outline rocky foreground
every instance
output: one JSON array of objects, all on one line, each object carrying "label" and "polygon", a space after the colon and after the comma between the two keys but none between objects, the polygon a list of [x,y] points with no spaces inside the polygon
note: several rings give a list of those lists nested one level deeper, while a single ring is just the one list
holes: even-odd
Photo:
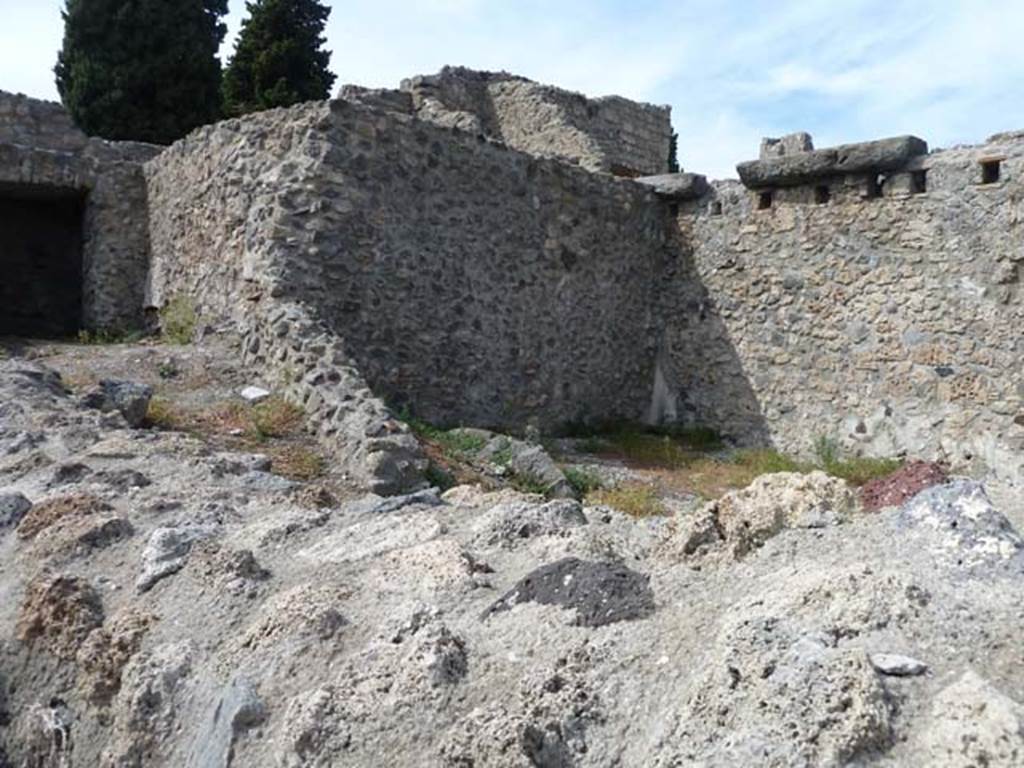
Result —
[{"label": "rocky foreground", "polygon": [[16,358],[0,366],[0,766],[295,766],[989,766],[1024,766],[1024,543],[977,482],[963,478],[932,486],[900,505],[866,513],[845,483],[820,473],[765,475],[748,488],[673,518],[635,519],[607,508],[468,486],[395,498],[368,496],[339,503],[320,490],[279,476],[266,456],[216,451],[196,438],[144,426],[146,388],[111,384],[71,395],[54,370]]}]

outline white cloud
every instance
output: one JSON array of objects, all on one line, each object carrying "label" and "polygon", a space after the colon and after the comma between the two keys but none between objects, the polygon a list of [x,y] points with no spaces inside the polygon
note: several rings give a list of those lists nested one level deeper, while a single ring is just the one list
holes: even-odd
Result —
[{"label": "white cloud", "polygon": [[[1024,4],[1017,0],[806,0],[734,0],[714,3],[665,0],[384,0],[351,3],[338,1],[329,24],[328,39],[339,81],[391,87],[410,74],[432,72],[449,63],[487,69],[504,69],[594,95],[614,94],[673,105],[682,159],[691,170],[730,176],[735,162],[755,156],[760,135],[811,129],[819,145],[913,132],[937,144],[979,140],[994,131],[1024,126],[1024,102],[1018,95],[1024,76]],[[0,87],[51,98],[56,96],[51,70],[60,41],[59,0],[0,0]],[[244,2],[231,0],[230,35],[237,33]]]}]

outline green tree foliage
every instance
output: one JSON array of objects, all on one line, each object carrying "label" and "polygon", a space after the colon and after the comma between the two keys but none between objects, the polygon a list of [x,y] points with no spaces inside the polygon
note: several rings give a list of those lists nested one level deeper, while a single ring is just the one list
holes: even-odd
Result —
[{"label": "green tree foliage", "polygon": [[679,172],[679,166],[677,153],[678,151],[678,133],[673,132],[671,136],[669,158],[668,162],[669,166],[669,171],[673,173]]},{"label": "green tree foliage", "polygon": [[64,41],[55,69],[58,91],[77,125],[86,133],[114,140],[136,140],[164,144],[173,142],[196,127],[221,118],[221,66],[217,54],[227,29],[221,20],[227,12],[227,0],[66,0]]},{"label": "green tree foliage", "polygon": [[322,49],[325,42],[323,31],[330,9],[317,0],[256,0],[247,4],[249,18],[244,21],[234,54],[228,64],[224,79],[224,98],[227,114],[238,115],[275,107],[288,106],[305,101],[327,99],[335,78],[328,68],[331,52]]}]

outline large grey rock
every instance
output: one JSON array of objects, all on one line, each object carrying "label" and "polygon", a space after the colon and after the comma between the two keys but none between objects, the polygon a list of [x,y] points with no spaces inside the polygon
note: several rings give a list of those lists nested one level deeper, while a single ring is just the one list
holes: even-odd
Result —
[{"label": "large grey rock", "polygon": [[33,503],[20,493],[14,492],[0,492],[0,529],[16,527],[25,514],[31,509]]},{"label": "large grey rock", "polygon": [[574,623],[581,626],[596,627],[616,622],[645,618],[654,612],[654,596],[649,584],[649,577],[636,572],[619,563],[581,561],[576,558],[566,558],[532,571],[486,610],[485,617],[507,610],[516,605],[527,602],[559,606],[576,611]]},{"label": "large grey rock", "polygon": [[534,485],[549,498],[575,498],[575,492],[562,471],[543,447],[537,444],[505,435],[497,435],[486,430],[474,429],[462,429],[464,434],[478,437],[486,441],[477,454],[477,458],[489,463],[500,472],[508,472],[516,478]]},{"label": "large grey rock", "polygon": [[154,530],[151,535],[142,555],[142,571],[136,582],[136,588],[140,593],[148,591],[159,581],[184,567],[193,544],[214,534],[216,528],[211,525],[187,525],[174,528],[161,527]]},{"label": "large grey rock", "polygon": [[900,508],[894,518],[897,529],[916,529],[924,534],[936,563],[959,569],[999,569],[1024,562],[1024,540],[1002,513],[995,509],[981,484],[976,481],[962,478],[941,486],[935,486],[919,493]]},{"label": "large grey rock", "polygon": [[153,392],[152,388],[146,385],[128,381],[103,380],[92,390],[82,396],[81,403],[85,406],[106,412],[119,411],[131,427],[141,426],[144,421]]},{"label": "large grey rock", "polygon": [[699,174],[685,172],[641,177],[634,179],[638,183],[650,187],[655,194],[663,198],[682,201],[697,199],[706,194],[709,189],[706,177]]},{"label": "large grey rock", "polygon": [[820,178],[847,174],[892,171],[903,167],[913,158],[928,153],[927,142],[912,136],[901,136],[867,142],[842,145],[832,148],[789,154],[740,163],[737,168],[741,181],[749,188],[800,185]]},{"label": "large grey rock", "polygon": [[263,721],[266,716],[266,709],[259,697],[252,682],[244,678],[236,678],[224,687],[219,696],[212,700],[212,704],[197,734],[192,751],[186,764],[190,768],[227,768],[232,764],[233,748],[238,737],[245,731]]}]

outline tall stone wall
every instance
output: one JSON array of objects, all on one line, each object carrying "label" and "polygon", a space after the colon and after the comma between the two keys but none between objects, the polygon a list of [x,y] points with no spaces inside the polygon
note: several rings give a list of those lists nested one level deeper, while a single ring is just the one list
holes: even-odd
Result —
[{"label": "tall stone wall", "polygon": [[416,115],[437,124],[479,134],[534,156],[559,158],[596,172],[607,172],[629,177],[658,174],[667,171],[672,132],[670,108],[635,102],[616,96],[592,98],[507,73],[480,72],[460,67],[446,67],[436,74],[416,76],[402,82],[399,91],[369,91],[353,86],[343,86],[341,97]]},{"label": "tall stone wall", "polygon": [[149,301],[157,306],[180,294],[191,297],[205,316],[238,320],[246,337],[245,358],[277,377],[291,397],[304,405],[322,434],[372,486],[393,491],[423,467],[406,430],[390,416],[400,408],[437,423],[549,429],[578,420],[641,416],[646,412],[655,347],[651,344],[656,276],[668,255],[664,211],[645,187],[513,151],[397,113],[340,101],[268,112],[203,128],[147,164],[153,258]]},{"label": "tall stone wall", "polygon": [[[788,450],[808,451],[816,436],[833,437],[857,452],[948,458],[957,468],[993,472],[1024,481],[1024,299],[1020,282],[1024,252],[1024,134],[1006,134],[981,145],[916,156],[884,172],[837,173],[834,169],[786,186],[764,183],[751,190],[735,182],[718,183],[700,200],[682,205],[677,219],[682,257],[661,299],[666,322],[660,369],[669,380],[659,408],[687,421],[708,423],[747,441],[770,440]],[[983,184],[983,162],[999,162],[999,180]]]},{"label": "tall stone wall", "polygon": [[82,247],[83,320],[86,328],[115,330],[139,327],[142,322],[143,293],[149,257],[146,190],[141,164],[159,152],[160,148],[142,144],[91,139],[76,129],[62,106],[0,91],[0,195],[14,196],[35,195],[79,196],[83,200]]},{"label": "tall stone wall", "polygon": [[545,430],[578,420],[639,416],[645,412],[654,349],[651,339],[655,277],[666,257],[664,216],[653,195],[638,185],[506,149],[399,115],[338,101],[332,105],[332,126],[322,138],[323,167],[317,185],[304,188],[295,204],[316,208],[302,242],[288,253],[292,258],[287,290],[318,304],[326,321],[342,335],[371,385],[394,403],[436,422],[519,428],[532,421]]}]

